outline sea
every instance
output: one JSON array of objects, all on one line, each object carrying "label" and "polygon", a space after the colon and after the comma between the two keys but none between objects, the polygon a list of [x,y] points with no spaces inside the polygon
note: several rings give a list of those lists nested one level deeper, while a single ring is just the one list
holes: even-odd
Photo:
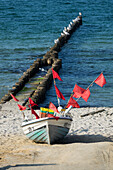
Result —
[{"label": "sea", "polygon": [[[37,1],[39,0],[0,0],[0,99],[7,93],[18,80],[22,75],[30,66],[35,61],[37,57],[41,58],[54,44],[54,40],[61,36],[63,29],[68,26],[70,22],[78,16],[80,11],[82,14],[83,24],[74,32],[68,42],[64,45],[59,53],[59,58],[62,59],[62,67],[59,72],[59,74],[63,81],[56,80],[56,84],[59,89],[65,97],[65,100],[60,100],[61,105],[66,105],[72,93],[73,89],[76,84],[85,89],[103,72],[105,78],[107,83],[102,87],[101,87],[94,83],[90,90],[91,94],[87,102],[86,102],[81,98],[77,101],[80,107],[113,107],[113,0],[98,0],[94,1],[90,0],[46,0],[48,1],[43,0]],[[40,105],[48,106],[49,102],[53,102],[56,106],[58,104],[54,86],[54,84],[52,84],[51,88],[47,91],[45,101]]]}]

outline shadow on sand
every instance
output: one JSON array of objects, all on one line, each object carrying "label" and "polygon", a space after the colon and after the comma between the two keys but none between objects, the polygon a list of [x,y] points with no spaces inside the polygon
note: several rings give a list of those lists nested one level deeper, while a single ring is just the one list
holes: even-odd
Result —
[{"label": "shadow on sand", "polygon": [[[68,134],[63,140],[59,141],[56,143],[54,144],[65,144],[80,143],[89,143],[104,142],[113,142],[113,136],[109,137],[107,137],[100,135],[77,135],[70,133],[72,134]],[[21,167],[19,168],[26,167],[30,167],[28,168],[32,167],[36,167],[38,168],[40,166],[46,166],[53,165],[53,166],[58,164],[19,164],[17,165],[8,165],[4,167],[0,168],[0,170],[6,170],[12,168]]]},{"label": "shadow on sand", "polygon": [[104,142],[113,142],[113,137],[107,137],[100,135],[75,135],[71,133],[72,134],[68,134],[63,140],[57,142],[57,144],[63,144],[78,143],[89,143]]},{"label": "shadow on sand", "polygon": [[53,165],[57,165],[55,164],[20,164],[16,165],[12,166],[14,165],[8,165],[4,167],[0,168],[0,170],[6,170],[12,168],[21,167],[19,168],[26,167],[30,167],[28,168],[33,167],[37,167],[38,168],[40,166],[44,166]]}]

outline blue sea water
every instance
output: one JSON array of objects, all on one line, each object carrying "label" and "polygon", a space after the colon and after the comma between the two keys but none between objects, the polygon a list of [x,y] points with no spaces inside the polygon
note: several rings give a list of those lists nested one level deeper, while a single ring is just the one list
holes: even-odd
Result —
[{"label": "blue sea water", "polygon": [[[87,88],[92,81],[103,71],[105,77],[107,82],[105,86],[102,88],[95,84],[90,89],[91,95],[87,103],[81,98],[78,102],[80,106],[106,106],[113,107],[113,89],[112,91],[113,83],[113,9],[113,0],[99,0],[95,1],[87,0],[78,0],[80,1],[68,0],[63,1],[61,0],[50,0],[46,1],[42,0],[39,1],[35,0],[18,0],[14,1],[6,0],[1,0],[0,3],[0,98],[2,98],[21,76],[33,62],[38,57],[42,57],[54,44],[54,40],[61,36],[60,35],[64,27],[68,26],[71,20],[77,17],[79,12],[82,12],[83,20],[83,25],[78,28],[73,34],[67,43],[63,46],[61,51],[59,52],[59,56],[62,60],[62,67],[59,73],[64,82],[56,81],[58,87],[63,94],[66,100],[61,102],[62,106],[66,104],[72,92],[74,85],[77,84],[83,88]],[[54,84],[47,93],[46,99],[42,105],[48,105],[50,101],[57,105],[57,100],[55,92]]]}]

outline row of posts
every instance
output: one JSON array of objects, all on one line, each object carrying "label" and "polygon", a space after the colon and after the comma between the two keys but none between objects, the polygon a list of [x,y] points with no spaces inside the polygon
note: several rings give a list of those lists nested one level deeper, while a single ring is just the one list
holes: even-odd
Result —
[{"label": "row of posts", "polygon": [[33,76],[35,76],[35,74],[39,72],[39,68],[42,68],[49,65],[51,67],[47,72],[45,75],[43,80],[41,81],[40,82],[35,90],[31,93],[32,95],[30,96],[34,102],[38,104],[44,101],[46,93],[46,92],[50,87],[52,83],[53,79],[52,72],[52,67],[57,73],[62,66],[62,60],[60,59],[58,59],[58,54],[62,47],[70,38],[73,32],[81,25],[82,25],[82,18],[81,13],[78,17],[72,21],[66,29],[66,26],[61,34],[61,35],[55,42],[54,46],[44,55],[42,59],[38,58],[36,59],[29,69],[28,68],[19,79],[18,82],[15,83],[5,96],[4,95],[0,101],[0,104],[2,104],[12,99],[10,93],[14,95],[15,96],[18,92],[22,90],[26,83],[28,83]]}]

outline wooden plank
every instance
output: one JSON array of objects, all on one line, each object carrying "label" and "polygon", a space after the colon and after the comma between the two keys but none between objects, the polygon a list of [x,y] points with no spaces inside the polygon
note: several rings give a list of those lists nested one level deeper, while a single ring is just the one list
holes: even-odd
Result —
[{"label": "wooden plank", "polygon": [[96,114],[102,112],[106,110],[104,109],[100,109],[102,110],[94,111],[80,116],[83,117]]}]

